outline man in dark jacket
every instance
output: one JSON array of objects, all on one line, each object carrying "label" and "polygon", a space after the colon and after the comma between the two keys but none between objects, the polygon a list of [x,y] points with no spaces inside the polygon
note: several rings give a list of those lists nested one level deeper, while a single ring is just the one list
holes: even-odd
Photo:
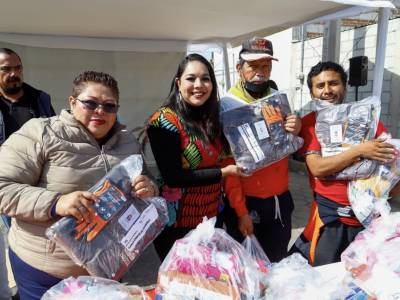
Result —
[{"label": "man in dark jacket", "polygon": [[[0,146],[9,136],[20,128],[24,123],[33,118],[54,116],[55,112],[51,104],[50,96],[45,92],[38,90],[23,82],[23,67],[19,55],[12,50],[7,48],[0,48]],[[5,244],[2,235],[0,231],[0,299],[10,299],[11,295],[8,287],[7,272],[5,261]],[[11,219],[1,216],[5,226],[9,228]]]},{"label": "man in dark jacket", "polygon": [[0,48],[0,145],[13,133],[19,129],[23,124],[32,118],[39,117],[48,117],[56,115],[50,101],[50,96],[45,92],[38,90],[23,82],[23,69],[21,60],[17,53],[10,49],[6,48]]}]

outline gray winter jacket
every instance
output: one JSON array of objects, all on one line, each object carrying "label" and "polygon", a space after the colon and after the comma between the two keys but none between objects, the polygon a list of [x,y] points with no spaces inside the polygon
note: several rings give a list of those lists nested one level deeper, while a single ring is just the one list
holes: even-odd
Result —
[{"label": "gray winter jacket", "polygon": [[9,238],[10,247],[22,260],[36,268],[59,278],[86,274],[85,270],[75,265],[69,257],[57,246],[45,237],[45,230],[56,220],[51,217],[51,209],[59,195],[81,190],[87,190],[100,179],[115,165],[128,156],[140,152],[140,147],[132,132],[125,131],[122,125],[116,124],[113,129],[115,133],[101,148],[94,138],[73,116],[70,112],[63,110],[59,116],[43,119],[33,119],[29,121],[18,131],[10,136],[0,148],[0,213],[13,217]]}]

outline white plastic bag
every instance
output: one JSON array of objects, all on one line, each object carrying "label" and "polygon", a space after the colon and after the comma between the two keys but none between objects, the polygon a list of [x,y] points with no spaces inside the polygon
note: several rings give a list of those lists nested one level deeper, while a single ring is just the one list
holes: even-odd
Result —
[{"label": "white plastic bag", "polygon": [[271,263],[269,259],[259,243],[256,237],[252,234],[253,235],[247,235],[242,243],[242,244],[245,249],[255,261],[256,261],[260,271],[266,273],[267,273],[271,265]]},{"label": "white plastic bag", "polygon": [[150,297],[139,287],[128,287],[116,281],[96,277],[86,276],[81,276],[76,279],[72,277],[65,279],[50,289],[42,296],[41,300],[101,300],[105,299],[120,300],[150,300]]},{"label": "white plastic bag", "polygon": [[388,200],[390,191],[400,180],[400,139],[390,139],[389,136],[382,136],[382,138],[389,138],[385,141],[394,145],[396,149],[397,156],[394,160],[386,164],[379,164],[373,173],[369,178],[351,181],[348,186],[348,197],[354,212],[359,221],[365,226],[369,225],[371,221],[379,216],[388,216],[391,209]]},{"label": "white plastic bag", "polygon": [[165,200],[159,197],[149,198],[145,200],[139,199],[131,193],[131,181],[142,172],[143,162],[141,155],[132,155],[125,159],[108,173],[94,186],[89,190],[95,194],[99,200],[92,206],[95,211],[91,212],[90,224],[83,220],[79,221],[72,217],[64,217],[47,229],[46,235],[60,245],[69,256],[78,264],[86,268],[90,275],[119,280],[143,251],[155,238],[162,230],[168,221],[168,214]]},{"label": "white plastic bag", "polygon": [[383,300],[400,298],[400,213],[392,213],[385,218],[380,218],[374,219],[368,227],[357,235],[355,239],[341,255],[341,259],[347,269],[351,274],[355,280],[356,284],[366,291],[369,295]]},{"label": "white plastic bag", "polygon": [[206,300],[257,299],[262,296],[262,289],[256,264],[240,244],[234,240],[222,229],[214,228],[215,218],[204,221],[182,239],[177,240],[160,267],[156,293],[164,299],[202,299]]},{"label": "white plastic bag", "polygon": [[294,300],[307,300],[314,299],[323,300],[344,299],[349,289],[341,286],[337,283],[333,284],[329,281],[324,281],[323,276],[314,268],[309,265],[306,259],[299,254],[295,253],[277,263],[273,263],[267,278],[268,287],[267,290],[265,300]]}]

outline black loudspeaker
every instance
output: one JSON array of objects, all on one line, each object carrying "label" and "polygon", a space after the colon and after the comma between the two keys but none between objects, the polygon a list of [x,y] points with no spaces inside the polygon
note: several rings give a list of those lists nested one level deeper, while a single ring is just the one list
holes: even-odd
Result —
[{"label": "black loudspeaker", "polygon": [[348,82],[350,86],[364,86],[367,84],[368,76],[368,57],[366,56],[356,56],[358,57],[353,57],[349,59],[350,64],[349,69],[349,78]]}]

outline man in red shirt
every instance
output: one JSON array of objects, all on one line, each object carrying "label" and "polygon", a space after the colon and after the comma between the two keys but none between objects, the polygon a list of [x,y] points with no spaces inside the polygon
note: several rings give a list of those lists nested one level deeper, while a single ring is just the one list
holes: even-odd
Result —
[{"label": "man in red shirt", "polygon": [[[308,169],[310,183],[314,196],[309,219],[304,231],[293,246],[290,252],[300,252],[307,258],[312,265],[316,266],[340,261],[340,255],[353,240],[359,231],[364,229],[355,217],[350,205],[347,195],[348,180],[327,180],[323,179],[342,170],[360,159],[366,158],[386,162],[394,158],[394,149],[392,145],[378,139],[368,141],[352,146],[345,152],[332,156],[322,157],[320,144],[315,133],[316,113],[312,112],[302,118],[302,127],[300,135],[304,140],[304,145],[297,153],[304,158]],[[346,89],[347,75],[341,66],[333,62],[321,62],[312,67],[308,75],[307,82],[312,98],[327,101],[333,104],[341,104],[346,97]],[[379,121],[376,136],[386,131],[383,124]]]},{"label": "man in red shirt", "polygon": [[[240,242],[248,235],[255,234],[261,246],[271,261],[276,262],[287,256],[287,249],[291,234],[291,217],[294,207],[294,203],[288,188],[288,157],[255,172],[247,177],[227,176],[224,180],[224,190],[228,201],[222,213],[222,218],[230,235]],[[277,60],[273,55],[272,43],[265,38],[255,37],[243,42],[239,61],[236,67],[240,78],[236,84],[229,91],[228,95],[221,99],[221,111],[256,101],[271,94],[273,89],[270,78],[273,60]],[[286,131],[297,135],[301,126],[300,119],[294,115],[288,115],[284,121],[284,126]]]}]

